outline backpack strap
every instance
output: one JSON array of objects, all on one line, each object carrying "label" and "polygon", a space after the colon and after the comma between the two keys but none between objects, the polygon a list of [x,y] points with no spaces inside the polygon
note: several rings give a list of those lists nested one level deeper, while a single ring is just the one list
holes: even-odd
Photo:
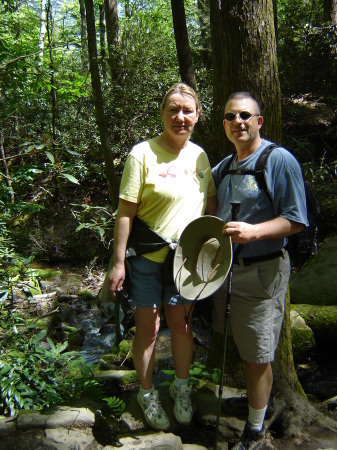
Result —
[{"label": "backpack strap", "polygon": [[248,170],[237,169],[233,170],[229,169],[236,156],[236,153],[233,154],[226,164],[221,168],[220,175],[220,184],[223,179],[226,175],[251,175],[255,176],[257,182],[260,189],[262,189],[268,196],[272,204],[272,199],[267,189],[267,185],[265,180],[264,171],[268,158],[271,152],[278,146],[275,144],[271,144],[262,151],[257,160],[254,169]]},{"label": "backpack strap", "polygon": [[275,144],[271,144],[265,148],[261,153],[258,158],[256,162],[253,174],[256,178],[259,188],[263,190],[268,196],[272,204],[272,199],[268,191],[264,173],[265,168],[267,161],[268,158],[271,152],[277,147],[279,147]]}]

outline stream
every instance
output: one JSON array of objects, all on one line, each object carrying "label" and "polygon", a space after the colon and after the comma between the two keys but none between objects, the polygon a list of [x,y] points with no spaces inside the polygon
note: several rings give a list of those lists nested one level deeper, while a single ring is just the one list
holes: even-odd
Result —
[{"label": "stream", "polygon": [[[44,289],[48,291],[55,290],[66,299],[68,294],[70,300],[63,301],[60,310],[63,316],[62,320],[79,329],[82,343],[81,352],[87,362],[97,364],[102,355],[110,353],[115,342],[114,304],[106,303],[99,305],[96,298],[103,283],[105,273],[104,270],[90,270],[86,268],[75,268],[67,265],[55,268],[50,267],[49,269],[57,272],[53,279],[42,283]],[[316,397],[321,401],[337,396],[337,363],[333,348],[315,348],[313,352],[301,361],[295,362],[299,379],[306,394]],[[203,339],[210,340],[211,329],[205,330],[199,319],[193,321],[194,329]],[[84,290],[91,292],[92,298],[83,300],[77,293]],[[42,267],[45,271],[47,267]]]}]

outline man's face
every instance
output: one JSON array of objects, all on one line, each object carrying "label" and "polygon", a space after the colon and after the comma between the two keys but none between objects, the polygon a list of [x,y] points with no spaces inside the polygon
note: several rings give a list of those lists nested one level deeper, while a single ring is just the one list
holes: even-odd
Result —
[{"label": "man's face", "polygon": [[[251,146],[260,139],[260,135],[259,131],[262,126],[263,120],[262,116],[258,115],[258,111],[256,103],[252,100],[247,98],[248,99],[232,99],[226,104],[225,111],[225,117],[227,113],[234,113],[235,117],[231,121],[224,119],[223,123],[228,139],[237,147],[242,147]],[[252,114],[249,118],[245,120],[245,113],[242,119],[238,113],[242,113],[242,112]],[[230,120],[233,117],[229,117]]]}]

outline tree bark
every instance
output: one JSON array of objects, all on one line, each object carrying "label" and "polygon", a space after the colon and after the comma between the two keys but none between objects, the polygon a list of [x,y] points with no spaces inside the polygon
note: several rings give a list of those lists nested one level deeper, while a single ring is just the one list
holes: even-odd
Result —
[{"label": "tree bark", "polygon": [[118,204],[118,183],[114,167],[113,157],[110,145],[107,124],[105,119],[103,99],[98,64],[96,39],[95,22],[93,0],[85,0],[88,39],[89,64],[92,83],[92,87],[94,100],[96,121],[99,131],[101,143],[101,147],[105,163],[106,175],[108,181],[112,206],[115,211]]},{"label": "tree bark", "polygon": [[85,4],[84,0],[79,0],[80,11],[81,29],[81,52],[82,62],[83,62],[87,60],[86,56],[87,50],[87,35],[85,11]]},{"label": "tree bark", "polygon": [[324,15],[326,20],[331,22],[333,25],[337,25],[337,0],[324,0]]},{"label": "tree bark", "polygon": [[186,83],[196,91],[197,90],[197,86],[190,45],[189,42],[184,4],[184,0],[171,0],[171,4],[173,21],[174,31],[179,67],[180,74],[182,82]]},{"label": "tree bark", "polygon": [[120,74],[120,70],[119,66],[120,62],[119,51],[120,42],[119,31],[119,26],[117,6],[117,0],[104,0],[105,13],[106,23],[106,29],[108,49],[108,62],[110,70],[111,76],[112,81],[118,80]]},{"label": "tree bark", "polygon": [[[213,57],[214,87],[214,110],[223,113],[226,100],[230,94],[236,91],[250,91],[259,101],[264,119],[262,135],[277,143],[281,143],[281,97],[278,76],[273,4],[273,0],[231,0],[225,1],[211,0],[211,25]],[[219,148],[222,144],[219,135]],[[226,140],[227,154],[229,145]],[[217,120],[221,123],[222,115]]]},{"label": "tree bark", "polygon": [[104,6],[100,4],[99,5],[99,24],[100,46],[100,61],[102,73],[103,81],[107,80],[106,79],[106,48],[105,35],[106,31],[105,20]]},{"label": "tree bark", "polygon": [[39,66],[42,66],[43,64],[44,41],[46,30],[46,0],[41,0],[41,6],[40,23],[40,27],[39,42],[38,46],[39,50]]}]

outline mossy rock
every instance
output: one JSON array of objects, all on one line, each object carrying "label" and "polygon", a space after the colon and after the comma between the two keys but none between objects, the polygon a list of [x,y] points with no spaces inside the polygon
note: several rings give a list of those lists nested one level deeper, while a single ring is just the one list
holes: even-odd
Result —
[{"label": "mossy rock", "polygon": [[114,351],[110,354],[106,354],[100,357],[100,367],[105,370],[112,368],[116,365],[120,365],[121,362],[128,367],[133,367],[132,350],[132,340],[124,340],[120,342],[118,347],[114,347]]},{"label": "mossy rock", "polygon": [[326,306],[331,305],[337,305],[337,278],[335,275],[337,272],[337,260],[336,256],[337,248],[337,236],[329,236],[325,242],[319,244],[318,254],[310,259],[298,272],[292,273],[290,281],[290,287],[291,303],[296,304],[306,304]]},{"label": "mossy rock", "polygon": [[291,328],[291,335],[293,354],[295,360],[298,360],[315,347],[315,340],[313,331],[308,327],[303,328]]},{"label": "mossy rock", "polygon": [[129,370],[120,380],[120,385],[127,385],[135,383],[139,381],[139,378],[137,372],[134,370]]}]

